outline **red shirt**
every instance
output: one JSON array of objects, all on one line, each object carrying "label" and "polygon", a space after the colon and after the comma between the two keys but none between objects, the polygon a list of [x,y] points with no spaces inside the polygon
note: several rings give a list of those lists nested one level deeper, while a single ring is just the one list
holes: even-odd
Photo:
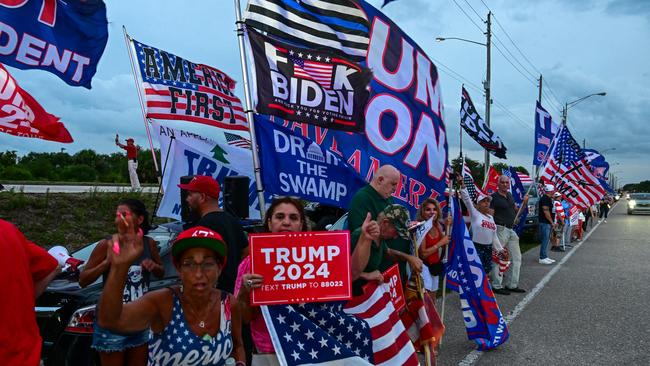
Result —
[{"label": "red shirt", "polygon": [[42,342],[36,321],[34,291],[34,282],[42,279],[52,272],[57,266],[57,261],[42,248],[27,240],[17,228],[6,221],[0,220],[0,289],[2,289],[2,300],[0,304],[0,365],[39,365],[40,359]]},{"label": "red shirt", "polygon": [[[434,246],[441,240],[443,235],[440,229],[436,231],[433,227],[425,237],[424,247],[427,249]],[[441,258],[441,250],[437,250],[430,255],[424,259],[424,262],[428,264],[434,264],[440,262]],[[429,234],[434,234],[432,235]]]},{"label": "red shirt", "polygon": [[127,145],[122,149],[126,150],[128,159],[137,159],[137,147],[134,145]]}]

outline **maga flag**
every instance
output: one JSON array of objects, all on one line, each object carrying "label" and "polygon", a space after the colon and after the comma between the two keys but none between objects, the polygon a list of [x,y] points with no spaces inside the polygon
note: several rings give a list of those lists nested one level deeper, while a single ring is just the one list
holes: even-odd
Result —
[{"label": "maga flag", "polygon": [[509,336],[509,332],[504,318],[498,306],[488,282],[487,276],[482,267],[478,254],[470,237],[460,211],[460,203],[457,198],[453,198],[453,226],[451,238],[448,248],[448,256],[449,260],[445,265],[445,270],[448,288],[459,293],[461,306],[464,318],[468,339],[474,340],[481,351],[493,349],[506,342]]},{"label": "maga flag", "polygon": [[324,127],[354,132],[364,130],[364,110],[369,94],[367,86],[372,77],[370,71],[333,53],[296,47],[270,39],[251,29],[248,33],[255,63],[255,71],[258,101],[256,109],[258,113],[278,116],[289,120],[314,124]]},{"label": "maga flag", "polygon": [[535,120],[535,132],[533,165],[538,166],[542,164],[549,149],[552,141],[558,129],[558,124],[554,122],[551,116],[542,106],[538,100],[536,105]]},{"label": "maga flag", "polygon": [[375,283],[362,295],[347,302],[314,303],[286,305],[262,306],[262,312],[280,364],[289,366],[302,365],[418,365],[417,355],[404,326],[392,304],[387,284],[378,285]]},{"label": "maga flag", "polygon": [[39,1],[13,0],[11,1],[0,1],[0,33],[2,41],[0,47],[0,62],[21,69],[41,69],[54,74],[70,85],[91,88],[91,80],[96,71],[97,65],[104,51],[108,38],[106,11],[104,2],[100,0],[43,0]]},{"label": "maga flag", "polygon": [[42,106],[28,93],[19,86],[1,63],[0,66],[0,131],[17,136],[36,138],[66,143],[72,143],[73,139],[63,124],[59,122],[59,118],[46,112]]},{"label": "maga flag", "polygon": [[592,172],[584,153],[579,145],[572,136],[567,127],[563,126],[558,133],[559,134],[552,148],[551,153],[541,174],[541,178],[555,184],[556,190],[566,195],[568,201],[583,208],[586,208],[596,203],[605,195],[606,191]]},{"label": "maga flag", "polygon": [[464,87],[462,87],[462,91],[460,115],[460,123],[464,130],[478,143],[485,149],[497,157],[502,159],[506,159],[506,153],[507,149],[504,145],[501,140],[484,122],[484,121],[477,112],[471,99]]},{"label": "maga flag", "polygon": [[248,126],[241,102],[234,94],[235,81],[222,71],[204,64],[197,64],[160,49],[132,40],[134,54],[137,58],[146,102],[147,118],[159,119],[183,120],[205,124],[226,129],[239,130],[248,130]]},{"label": "maga flag", "polygon": [[498,184],[499,174],[496,169],[492,166],[491,165],[488,171],[487,177],[484,181],[483,190],[485,193],[490,195],[495,192],[496,192],[498,188]]}]

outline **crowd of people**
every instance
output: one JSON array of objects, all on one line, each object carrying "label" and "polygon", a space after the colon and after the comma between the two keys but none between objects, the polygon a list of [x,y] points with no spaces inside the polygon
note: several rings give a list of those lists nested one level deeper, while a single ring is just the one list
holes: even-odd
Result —
[{"label": "crowd of people", "polygon": [[[181,284],[148,292],[151,276],[163,277],[164,269],[155,241],[146,236],[150,226],[148,214],[142,201],[129,199],[118,203],[114,219],[116,231],[99,242],[79,276],[79,285],[85,287],[102,276],[103,290],[97,309],[92,347],[98,351],[102,365],[208,364],[213,365],[279,365],[275,350],[259,307],[250,304],[251,291],[269,283],[270,279],[252,272],[247,236],[238,219],[221,209],[218,202],[221,188],[211,176],[196,176],[189,183],[178,186],[187,192],[186,201],[195,218],[177,237],[171,247],[172,258]],[[451,214],[444,218],[439,202],[433,199],[424,199],[412,222],[408,209],[392,200],[401,174],[394,166],[384,165],[378,169],[369,183],[355,194],[348,209],[348,227],[350,234],[352,295],[361,295],[367,282],[385,282],[383,272],[397,263],[404,288],[415,277],[421,278],[423,289],[434,303],[444,270],[443,260],[450,237]],[[460,178],[460,196],[468,214],[471,237],[493,292],[502,295],[527,292],[519,286],[522,257],[515,227],[519,209],[510,192],[510,177],[500,176],[497,190],[490,196],[479,193],[473,201]],[[564,251],[574,238],[581,241],[583,230],[599,216],[605,223],[610,203],[607,198],[581,213],[578,225],[570,225],[571,207],[564,196],[548,183],[539,202],[539,224],[541,241],[539,263],[552,264],[548,251]],[[25,269],[19,271],[37,296],[56,273],[56,262],[7,223],[1,222],[3,235],[2,246],[12,240],[16,258],[25,261]],[[270,233],[310,231],[302,201],[289,197],[280,197],[273,200],[264,216],[263,229]],[[41,349],[33,334],[18,342],[10,355],[0,350],[0,360],[17,360],[18,364],[39,364],[33,352]],[[414,223],[428,220],[433,223],[416,250],[408,231]],[[508,259],[510,264],[506,269],[492,264],[494,256]],[[29,332],[38,334],[34,319],[29,319]],[[33,309],[34,298],[19,300]],[[521,205],[527,205],[526,195]]]}]

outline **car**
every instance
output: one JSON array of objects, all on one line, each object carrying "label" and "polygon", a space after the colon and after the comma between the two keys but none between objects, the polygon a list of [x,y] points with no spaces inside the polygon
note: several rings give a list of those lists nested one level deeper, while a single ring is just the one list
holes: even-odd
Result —
[{"label": "car", "polygon": [[347,230],[348,228],[348,214],[347,212],[341,216],[335,223],[328,225],[327,224],[326,230],[328,231]]},{"label": "car", "polygon": [[[36,301],[36,312],[37,322],[43,342],[42,347],[42,359],[45,366],[60,366],[75,365],[90,366],[99,365],[99,358],[96,352],[91,349],[93,330],[93,324],[95,317],[95,307],[102,290],[102,276],[94,283],[82,289],[78,284],[78,272],[64,272],[52,281],[46,290]],[[157,280],[153,276],[150,286],[150,291],[178,283],[178,277],[171,258],[171,243],[182,229],[180,223],[176,222],[157,226],[147,234],[158,242],[158,248],[166,271],[163,280]],[[71,253],[71,257],[87,261],[99,240]]]},{"label": "car", "polygon": [[529,190],[530,185],[525,185],[524,188],[525,192],[527,192],[529,196],[529,199],[527,204],[528,208],[528,213],[525,220],[524,225],[524,231],[530,231],[536,238],[539,223],[538,216],[538,209],[539,195],[537,191],[534,187]]},{"label": "car", "polygon": [[630,216],[635,213],[650,212],[650,193],[631,193],[630,198],[627,202],[627,212]]},{"label": "car", "polygon": [[314,202],[310,202],[305,205],[305,214],[313,224],[312,230],[317,231],[327,230],[326,227],[334,223],[345,213],[344,209],[337,207]]}]

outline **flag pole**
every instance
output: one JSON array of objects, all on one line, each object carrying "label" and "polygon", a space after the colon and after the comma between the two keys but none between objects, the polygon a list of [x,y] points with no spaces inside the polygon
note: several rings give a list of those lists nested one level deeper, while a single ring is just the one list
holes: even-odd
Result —
[{"label": "flag pole", "polygon": [[[155,152],[153,145],[147,117],[144,103],[144,99],[142,95],[141,84],[139,82],[137,74],[133,57],[132,46],[132,39],[127,32],[126,28],[123,24],[123,30],[125,42],[130,61],[132,74],[137,92],[142,114],[143,120],[149,143],[153,160],[155,170],[157,178],[159,185],[161,184],[161,177]],[[163,189],[160,185],[159,192]]]},{"label": "flag pole", "polygon": [[[442,325],[444,326],[445,309],[446,301],[446,292],[447,276],[446,271],[443,271],[444,274],[442,288],[441,320]],[[450,177],[451,186],[448,193],[447,198],[448,217],[452,215],[451,206],[451,197],[453,193],[454,181],[453,183],[454,177]],[[451,230],[452,224],[446,219],[445,235],[450,236],[451,234]],[[445,266],[448,262],[449,248],[448,244],[445,250],[444,262]],[[442,347],[442,340],[445,334],[443,334],[438,345],[440,350]],[[461,140],[462,138],[462,131],[461,133]],[[463,159],[463,166],[464,164],[464,157]],[[462,149],[461,151],[461,157],[462,155]],[[462,166],[461,169],[462,172]]]},{"label": "flag pole", "polygon": [[[422,275],[414,272],[415,278],[416,290],[419,300],[424,300],[424,290],[422,282]],[[431,350],[429,346],[431,341],[426,344],[421,344],[425,352],[425,360],[426,366],[431,366]],[[418,252],[417,245],[415,239],[415,233],[411,231],[409,234],[411,245],[411,250],[415,256],[418,256]]]},{"label": "flag pole", "polygon": [[249,130],[251,138],[251,145],[254,171],[255,177],[261,217],[264,221],[265,205],[258,152],[254,124],[254,117],[251,94],[248,77],[248,65],[245,50],[244,34],[245,30],[244,24],[241,13],[240,0],[234,0],[237,32],[240,55],[240,61],[242,69],[242,73],[246,107],[246,116],[249,126]]}]

